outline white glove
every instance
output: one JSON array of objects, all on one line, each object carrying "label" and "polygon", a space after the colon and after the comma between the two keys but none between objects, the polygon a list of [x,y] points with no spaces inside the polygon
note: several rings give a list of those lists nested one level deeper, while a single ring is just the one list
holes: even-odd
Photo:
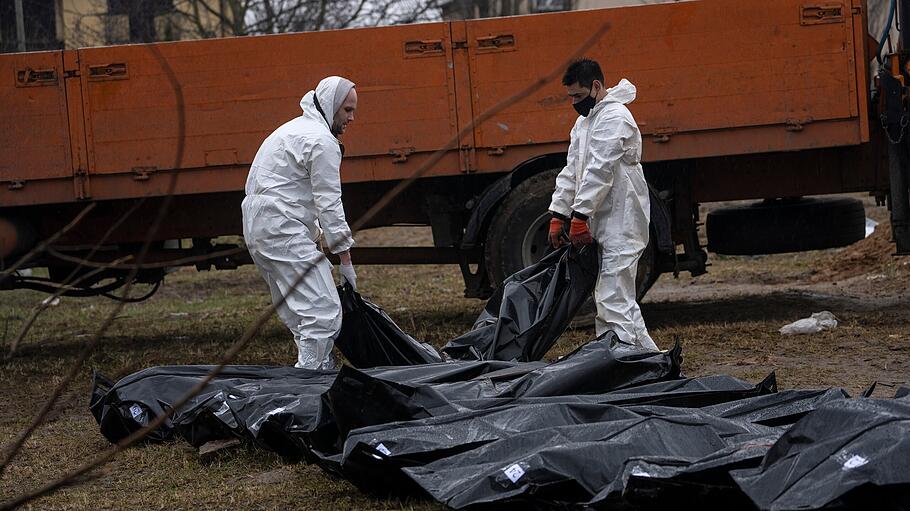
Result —
[{"label": "white glove", "polygon": [[340,271],[341,275],[346,282],[350,283],[352,287],[356,290],[357,286],[356,282],[357,278],[352,264],[340,264]]}]

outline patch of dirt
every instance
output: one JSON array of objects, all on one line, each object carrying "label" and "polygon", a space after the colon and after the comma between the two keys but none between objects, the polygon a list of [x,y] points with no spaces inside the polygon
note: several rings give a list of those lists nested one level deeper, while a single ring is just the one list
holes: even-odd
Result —
[{"label": "patch of dirt", "polygon": [[291,471],[285,468],[277,469],[253,474],[249,476],[252,480],[259,484],[272,484],[281,483],[292,480],[295,476]]},{"label": "patch of dirt", "polygon": [[[645,298],[642,309],[649,328],[662,347],[668,347],[673,338],[681,338],[686,355],[687,374],[731,374],[754,382],[774,369],[783,388],[837,386],[846,387],[854,396],[875,381],[907,386],[910,363],[910,257],[895,257],[887,209],[874,206],[871,199],[860,197],[866,201],[866,215],[880,222],[871,236],[845,248],[804,253],[737,257],[709,254],[709,274],[696,278],[663,276]],[[839,320],[838,328],[818,334],[788,337],[779,334],[778,329],[784,325],[823,310],[831,311]]]},{"label": "patch of dirt", "polygon": [[892,267],[897,261],[894,257],[895,250],[890,223],[883,223],[878,226],[870,236],[850,246],[831,254],[827,254],[818,264],[817,271],[811,278],[811,282],[827,282],[877,272],[885,271]]}]

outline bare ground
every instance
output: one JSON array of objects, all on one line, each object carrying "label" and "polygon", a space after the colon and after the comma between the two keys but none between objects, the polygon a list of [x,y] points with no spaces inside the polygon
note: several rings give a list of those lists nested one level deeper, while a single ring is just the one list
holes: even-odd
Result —
[{"label": "bare ground", "polygon": [[[683,345],[685,372],[690,375],[731,374],[754,382],[775,370],[782,388],[842,386],[855,395],[874,381],[882,382],[877,395],[891,395],[888,385],[910,385],[910,258],[891,258],[888,229],[883,226],[870,238],[845,249],[758,257],[713,257],[709,274],[698,278],[663,276],[645,300],[642,308],[653,337],[664,348],[678,339]],[[213,363],[269,303],[267,292],[254,267],[228,272],[199,273],[185,269],[170,275],[161,291],[147,303],[126,306],[52,416],[0,480],[0,501],[55,477],[108,447],[86,408],[92,368],[116,379],[148,366],[171,364]],[[272,509],[292,506],[305,509],[436,509],[430,503],[375,500],[307,465],[283,465],[276,456],[245,446],[202,464],[196,452],[179,443],[131,448],[87,480],[34,503],[34,509]],[[45,312],[14,359],[0,362],[0,442],[6,444],[24,427],[113,304],[104,299],[67,299]],[[358,268],[362,290],[389,312],[405,330],[438,346],[469,328],[483,303],[461,298],[462,286],[457,268],[443,266]],[[273,317],[236,363],[291,364],[295,355],[288,331]],[[42,294],[21,291],[0,293],[0,337],[4,351]],[[782,325],[822,310],[832,311],[841,322],[837,329],[810,336],[783,337],[777,331]],[[383,245],[406,235],[418,243],[428,242],[426,230],[387,229],[360,234],[362,245]],[[591,330],[568,331],[549,355],[554,357],[568,352],[594,336]],[[881,221],[888,214],[881,208],[869,208],[867,214]]]}]

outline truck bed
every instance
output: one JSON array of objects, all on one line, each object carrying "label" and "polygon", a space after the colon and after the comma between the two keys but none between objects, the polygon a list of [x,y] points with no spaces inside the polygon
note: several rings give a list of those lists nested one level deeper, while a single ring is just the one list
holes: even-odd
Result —
[{"label": "truck bed", "polygon": [[[480,113],[557,66],[600,26],[609,24],[607,34],[586,54],[602,62],[609,86],[624,76],[638,86],[638,100],[630,106],[645,136],[644,160],[650,162],[859,145],[870,140],[863,0],[808,4],[801,0],[740,1],[708,0],[514,17],[321,32],[105,47],[0,55],[0,207],[159,196],[166,192],[169,174],[179,170],[178,195],[242,191],[248,167],[262,139],[278,125],[299,114],[298,99],[326,75],[337,74],[352,78],[361,94],[357,118],[344,138],[347,151],[341,174],[346,183],[399,180],[406,177]],[[575,115],[556,80],[476,128],[429,173],[432,177],[505,172],[534,156],[564,152]]]}]

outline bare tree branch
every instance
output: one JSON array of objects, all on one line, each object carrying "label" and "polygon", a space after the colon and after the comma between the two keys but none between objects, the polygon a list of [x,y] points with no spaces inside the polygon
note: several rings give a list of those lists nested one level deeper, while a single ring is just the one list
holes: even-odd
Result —
[{"label": "bare tree branch", "polygon": [[[97,268],[87,273],[70,283],[61,285],[59,290],[49,297],[44,299],[35,306],[30,317],[24,324],[16,338],[11,343],[10,349],[5,358],[9,359],[14,356],[19,344],[24,338],[42,312],[51,306],[54,300],[58,298],[67,291],[73,289],[77,284],[90,278],[110,268],[107,268]],[[116,260],[109,264],[111,268],[117,268],[119,264],[132,258],[132,256],[127,256]]]},{"label": "bare tree branch", "polygon": [[[187,257],[151,263],[142,263],[130,264],[118,263],[116,268],[125,269],[134,269],[138,270],[147,269],[157,269],[175,266],[181,266],[223,257],[227,257],[243,253],[246,249],[238,247]],[[53,249],[48,250],[55,257],[62,260],[88,267],[100,269],[112,269],[114,262],[98,262],[90,260],[88,255],[85,259],[62,253]]]},{"label": "bare tree branch", "polygon": [[94,202],[89,204],[72,220],[59,231],[36,246],[11,266],[0,273],[0,283],[24,264],[30,260],[36,255],[44,251],[59,238],[68,232],[74,227],[90,212],[96,207],[97,203]]},{"label": "bare tree branch", "polygon": [[[5,456],[0,465],[0,477],[25,443],[43,422],[55,405],[61,395],[65,391],[81,369],[83,364],[127,302],[119,301],[90,340],[86,344],[78,357],[71,365],[69,371],[61,381],[27,428],[23,430],[5,451]],[[185,104],[182,87],[166,58],[161,53],[161,49],[154,45],[145,46],[160,64],[174,93],[178,110],[178,142],[176,148],[174,168],[180,168],[184,156],[186,129]],[[156,216],[150,226],[145,240],[137,257],[137,262],[142,263],[171,204],[178,180],[179,174],[175,172],[171,176],[166,195]],[[137,267],[127,275],[123,293],[123,298],[128,298],[134,280],[139,271]],[[68,225],[74,225],[95,206],[93,204],[88,207]],[[50,245],[47,240],[42,245]]]},{"label": "bare tree branch", "polygon": [[[82,366],[126,303],[120,301],[105,319],[95,334],[86,344],[75,361],[70,364],[70,369],[55,389],[26,429],[22,431],[5,451],[3,460],[0,464],[0,477],[25,443],[43,422],[53,408],[60,397],[81,370]],[[157,231],[167,212],[176,185],[178,173],[172,174],[168,197],[164,202],[150,228],[137,260],[141,262],[145,256]],[[127,277],[127,283],[124,287],[123,296],[128,297],[138,269],[133,269]]]}]

